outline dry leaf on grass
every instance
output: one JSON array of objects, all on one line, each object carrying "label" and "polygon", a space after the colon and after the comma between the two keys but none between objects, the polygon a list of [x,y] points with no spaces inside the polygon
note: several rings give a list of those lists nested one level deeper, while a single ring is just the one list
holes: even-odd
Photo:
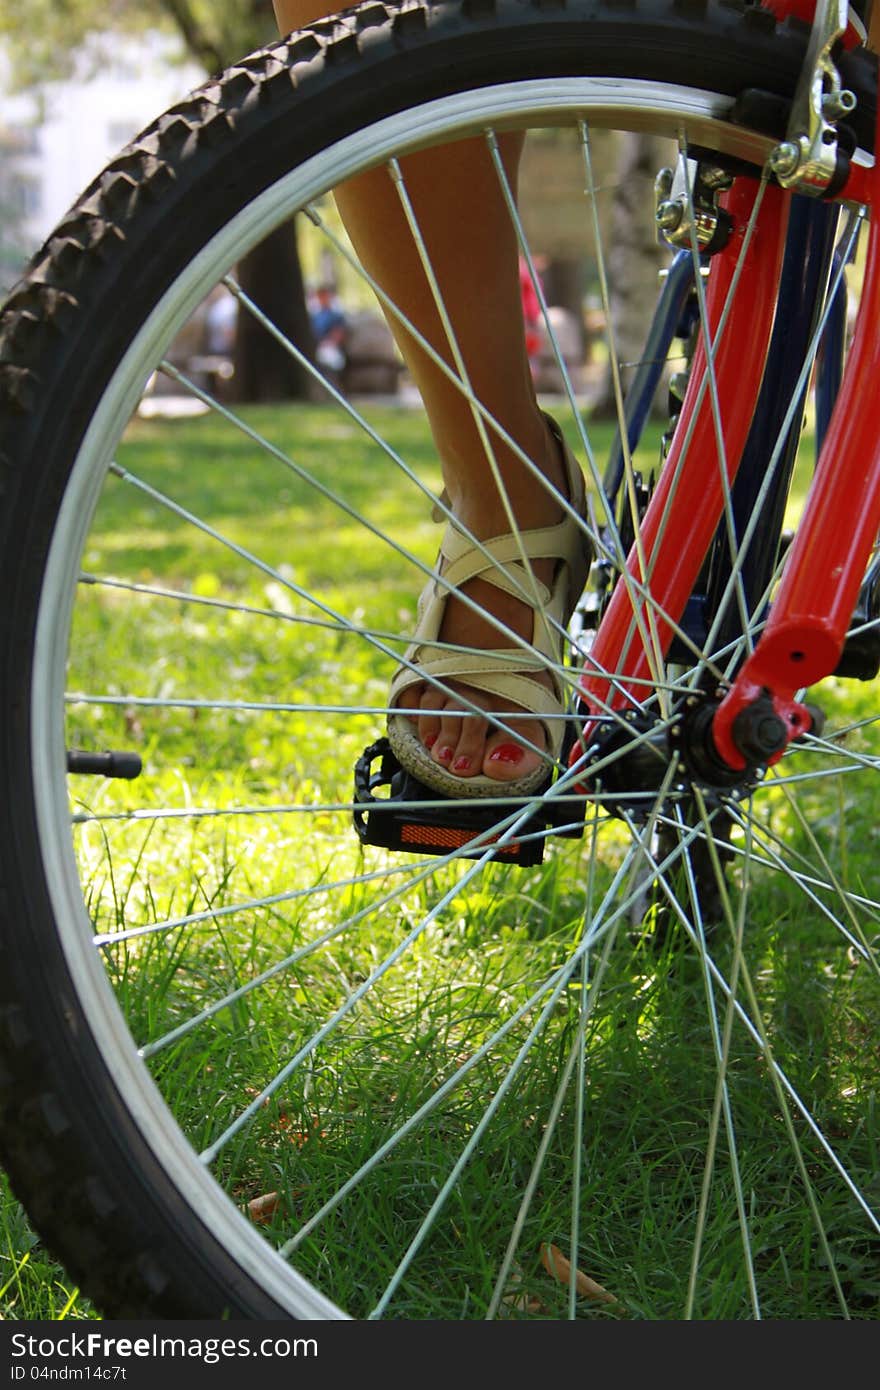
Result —
[{"label": "dry leaf on grass", "polygon": [[314,1117],[310,1125],[305,1128],[294,1128],[294,1119],[282,1110],[274,1127],[285,1135],[288,1140],[297,1147],[302,1148],[310,1141],[316,1139],[323,1139],[327,1137],[327,1131],[320,1128],[318,1118]]},{"label": "dry leaf on grass", "polygon": [[530,1314],[546,1314],[548,1310],[535,1295],[517,1289],[523,1280],[522,1272],[515,1267],[508,1280],[512,1290],[502,1297],[502,1305],[514,1312],[524,1312]]},{"label": "dry leaf on grass", "polygon": [[[244,1093],[251,1097],[255,1098],[261,1094],[260,1089],[252,1086],[244,1086]],[[265,1095],[261,1103],[263,1107],[268,1107],[270,1103],[270,1098]]]},{"label": "dry leaf on grass", "polygon": [[[557,1281],[566,1285],[570,1283],[572,1266],[570,1262],[554,1244],[543,1244],[541,1248],[541,1261],[546,1272]],[[578,1295],[592,1300],[619,1306],[617,1299],[602,1286],[580,1270],[575,1269],[575,1288]]]},{"label": "dry leaf on grass", "polygon": [[280,1200],[278,1192],[270,1192],[257,1197],[247,1203],[249,1217],[257,1224],[262,1224],[269,1221],[278,1209]]}]

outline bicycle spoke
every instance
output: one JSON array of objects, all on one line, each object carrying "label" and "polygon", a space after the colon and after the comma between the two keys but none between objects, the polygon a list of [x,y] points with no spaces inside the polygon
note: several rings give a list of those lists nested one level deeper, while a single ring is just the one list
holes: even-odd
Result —
[{"label": "bicycle spoke", "polygon": [[[590,980],[588,971],[589,955],[584,952],[581,968],[581,982],[582,1000],[586,999],[588,986],[591,991],[589,1004],[581,1007],[578,1024],[570,1051],[561,1070],[558,1085],[547,1115],[529,1176],[524,1186],[523,1193],[504,1256],[496,1280],[494,1293],[486,1315],[489,1320],[497,1315],[508,1281],[525,1222],[541,1176],[549,1148],[556,1134],[557,1126],[570,1087],[572,1076],[583,1069],[586,1038],[586,1027],[614,942],[614,932],[606,937],[595,976]],[[572,1202],[576,1203],[579,1190],[576,1167],[572,1188]],[[575,1317],[572,1307],[573,1275],[569,1299],[569,1317]],[[579,1131],[582,1118],[581,1111],[576,1109],[577,1127]],[[575,1165],[580,1163],[580,1152],[575,1148]],[[578,1097],[583,1101],[583,1090],[578,1084]],[[573,1238],[571,1250],[576,1252],[577,1244]],[[573,1222],[573,1236],[578,1228]]]},{"label": "bicycle spoke", "polygon": [[[754,406],[731,366],[750,295],[776,275],[780,198],[764,165],[771,140],[731,117],[750,47],[742,75],[718,92],[654,78],[513,79],[398,108],[376,89],[373,116],[317,154],[267,156],[263,183],[241,162],[242,204],[198,235],[161,282],[140,241],[144,303],[90,366],[82,420],[51,390],[69,452],[40,491],[64,496],[21,533],[51,540],[12,588],[46,567],[29,615],[34,651],[23,684],[31,776],[20,824],[71,979],[88,981],[102,1064],[181,1204],[252,1283],[283,1291],[302,1278],[357,1317],[749,1317],[865,1315],[867,1243],[880,1229],[870,1190],[872,1058],[865,1056],[879,971],[876,902],[860,838],[878,765],[871,687],[834,679],[815,692],[829,726],[794,743],[776,766],[720,767],[702,718],[760,642],[786,560],[762,528],[789,488],[790,451],[864,207],[849,213],[823,302],[798,338],[796,381],[755,464],[747,518],[733,483],[740,424]],[[453,514],[462,501],[453,448],[431,412],[434,386],[464,427],[473,477],[514,539],[507,596],[536,611],[547,606],[528,552],[546,514],[569,520],[594,559],[591,582],[570,625],[556,595],[546,676],[566,698],[524,738],[520,679],[536,672],[535,645],[489,611],[481,586],[437,575],[439,528],[451,523],[491,569],[494,551]],[[448,204],[443,237],[432,223],[431,164],[464,168],[473,153],[504,228],[489,249],[518,271],[543,347],[515,361],[528,408],[553,409],[586,477],[585,516],[513,437],[536,441],[476,353],[447,254],[461,224],[461,261],[479,262],[475,191]],[[736,242],[715,259],[696,242],[675,255],[641,353],[616,315],[619,219],[655,215],[640,135],[678,150],[689,226],[700,216],[696,163],[732,169]],[[459,795],[436,795],[401,766],[391,689],[402,665],[463,733],[502,731],[543,761],[548,778],[534,793],[463,784]],[[270,238],[295,246],[308,294],[334,283],[348,321],[348,344],[332,359],[259,284],[257,248]],[[450,659],[435,669],[476,673],[483,645],[423,636],[426,580],[459,602],[473,632],[498,632],[486,673],[511,695],[425,671],[405,655],[417,641]],[[352,200],[367,184],[402,239],[390,269],[358,227]],[[343,33],[369,48],[375,16],[319,31],[317,63]],[[235,321],[236,351],[204,352],[215,303]],[[684,369],[657,421],[640,412],[671,366]],[[665,574],[671,555],[703,570],[689,600]],[[284,44],[268,62],[284,101],[293,59]],[[359,369],[382,366],[395,389],[360,392]],[[715,528],[704,558],[699,450]],[[253,111],[276,133],[275,102],[267,87]],[[725,7],[698,31],[741,32]],[[245,99],[223,140],[257,119]],[[568,319],[587,344],[579,360],[567,347]],[[139,765],[137,779],[84,771]],[[157,161],[177,136],[157,126]],[[850,627],[859,636],[876,624],[869,608]],[[588,1294],[587,1269],[613,1294]],[[399,28],[408,55],[422,40]],[[356,346],[361,326],[381,348]]]},{"label": "bicycle spoke", "polygon": [[[696,1299],[700,1257],[718,1129],[719,1114],[723,1112],[729,1163],[734,1190],[752,1313],[757,1320],[761,1317],[760,1305],[728,1079],[728,1071],[739,967],[743,946],[746,894],[741,897],[740,908],[734,923],[729,894],[704,803],[700,808],[701,821],[712,860],[712,868],[735,945],[730,984],[722,1030],[719,1026],[711,977],[707,964],[706,933],[700,909],[699,892],[690,862],[686,861],[688,891],[699,939],[699,953],[702,967],[708,1017],[712,1031],[717,1064],[717,1079],[703,1187],[686,1304],[686,1317],[692,1317]],[[750,845],[747,840],[743,878],[744,888],[749,880]]]}]

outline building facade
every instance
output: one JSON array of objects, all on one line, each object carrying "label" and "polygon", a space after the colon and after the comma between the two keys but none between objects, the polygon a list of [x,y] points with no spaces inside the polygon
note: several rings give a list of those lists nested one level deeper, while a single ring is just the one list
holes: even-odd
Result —
[{"label": "building facade", "polygon": [[109,159],[157,115],[197,85],[204,75],[194,64],[182,60],[179,45],[163,34],[100,39],[100,50],[81,54],[71,80],[48,82],[38,90],[13,91],[8,57],[0,52],[0,292],[9,288],[25,263]]}]

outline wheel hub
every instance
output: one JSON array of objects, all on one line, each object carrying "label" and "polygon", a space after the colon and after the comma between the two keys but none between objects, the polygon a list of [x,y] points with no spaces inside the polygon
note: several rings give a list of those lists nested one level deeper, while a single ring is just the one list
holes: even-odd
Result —
[{"label": "wheel hub", "polygon": [[721,699],[693,694],[683,701],[670,719],[634,709],[623,712],[592,743],[586,759],[586,781],[597,789],[603,806],[613,815],[643,821],[653,811],[659,795],[674,801],[691,796],[696,788],[711,803],[724,795],[739,798],[748,794],[763,777],[770,758],[778,751],[778,732],[765,709],[750,711],[748,727],[743,726],[742,750],[747,763],[743,769],[732,769],[720,758],[712,738],[712,722]]}]

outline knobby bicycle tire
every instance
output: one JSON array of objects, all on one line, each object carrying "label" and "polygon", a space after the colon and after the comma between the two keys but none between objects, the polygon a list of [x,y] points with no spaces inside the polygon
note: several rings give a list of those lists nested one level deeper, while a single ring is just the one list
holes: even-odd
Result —
[{"label": "knobby bicycle tire", "polygon": [[[49,548],[74,459],[114,372],[149,314],[210,239],[291,168],[322,158],[351,133],[459,93],[527,79],[548,83],[583,75],[663,83],[717,94],[722,111],[747,92],[770,93],[776,126],[753,136],[722,121],[735,155],[779,137],[805,52],[807,28],[795,21],[779,25],[761,8],[701,0],[579,0],[551,5],[534,0],[389,5],[370,0],[341,19],[319,23],[244,60],[160,117],[101,173],[36,256],[24,280],[14,289],[0,319],[0,512],[3,604],[0,625],[2,699],[0,870],[0,1080],[3,1161],[34,1224],[97,1306],[112,1316],[334,1317],[335,1308],[267,1254],[246,1222],[231,1214],[225,1230],[203,1214],[197,1181],[153,1148],[153,1108],[162,1104],[148,1086],[135,1095],[132,1070],[121,1072],[94,1035],[96,999],[84,1000],[47,888],[35,799],[31,706],[36,625]],[[851,56],[845,80],[859,94],[857,140],[868,149],[874,124],[875,72],[871,58]]]}]

